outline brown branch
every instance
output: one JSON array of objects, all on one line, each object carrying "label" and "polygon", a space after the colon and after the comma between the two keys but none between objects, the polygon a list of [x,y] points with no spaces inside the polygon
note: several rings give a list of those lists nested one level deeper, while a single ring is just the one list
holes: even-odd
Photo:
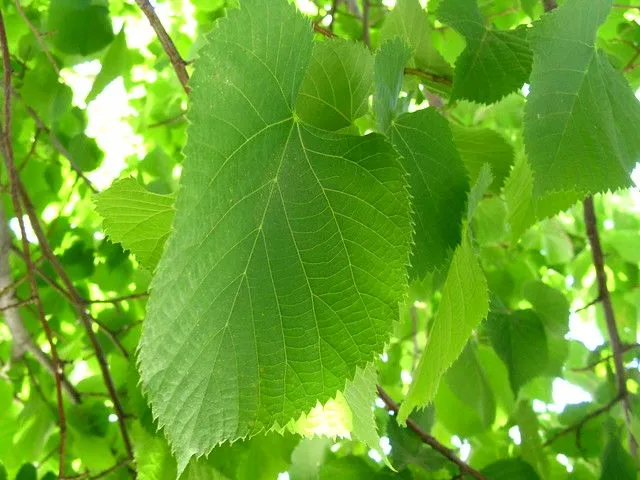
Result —
[{"label": "brown branch", "polygon": [[408,67],[403,70],[405,74],[417,76],[425,79],[432,82],[437,83],[448,86],[451,86],[453,83],[452,79],[446,76],[435,74],[416,68],[410,68]]},{"label": "brown branch", "polygon": [[86,310],[85,301],[53,252],[44,233],[33,205],[23,186],[20,182],[20,193],[27,213],[43,254],[47,259],[60,278],[70,296],[79,317],[89,339],[96,356],[106,386],[118,418],[118,423],[128,456],[133,459],[133,451],[126,424],[126,416],[116,390],[104,352],[93,329],[93,320]]},{"label": "brown branch", "polygon": [[60,75],[60,70],[58,65],[48,48],[41,34],[28,18],[21,5],[19,0],[15,0],[15,4],[19,14],[23,19],[34,36],[38,44],[44,53],[52,67],[58,76]]},{"label": "brown branch", "polygon": [[613,355],[618,393],[622,399],[624,414],[628,432],[630,451],[634,458],[637,454],[637,443],[631,432],[631,405],[627,395],[625,371],[623,361],[623,346],[618,332],[610,295],[607,285],[607,279],[605,270],[604,257],[600,241],[597,225],[593,197],[589,196],[583,201],[585,225],[593,259],[598,287],[598,296],[601,300],[611,347]]},{"label": "brown branch", "polygon": [[549,12],[554,9],[558,7],[556,0],[543,0],[543,4],[544,10],[545,12]]},{"label": "brown branch", "polygon": [[601,301],[601,297],[598,295],[597,297],[585,305],[573,311],[572,313],[578,313],[587,309],[594,305],[595,305]]},{"label": "brown branch", "polygon": [[[29,242],[27,238],[19,192],[19,179],[14,159],[11,137],[11,110],[12,86],[11,81],[12,69],[3,16],[0,10],[0,41],[2,52],[4,76],[3,80],[4,102],[4,127],[2,132],[4,157],[11,190],[11,196],[15,214],[18,220],[21,233],[22,244],[26,259],[29,282],[38,313],[38,317],[44,331],[50,347],[55,379],[60,437],[59,444],[60,459],[59,464],[59,476],[64,477],[66,438],[66,420],[64,408],[62,388],[62,369],[52,331],[46,319],[46,315],[39,297],[35,274],[35,268],[31,258]],[[8,246],[4,249],[8,253]]]},{"label": "brown branch", "polygon": [[624,399],[625,395],[618,394],[611,401],[587,415],[578,422],[567,427],[557,432],[545,441],[542,445],[545,447],[550,445],[560,438],[570,433],[575,431],[578,438],[581,430],[587,422],[610,410],[619,402]]},{"label": "brown branch", "polygon": [[187,64],[176,49],[175,45],[157,16],[149,0],[136,0],[136,2],[147,18],[155,32],[167,55],[172,65],[185,92],[188,94],[190,93],[190,88],[188,84],[189,78],[186,68]]},{"label": "brown branch", "polygon": [[[456,456],[454,452],[442,444],[434,437],[425,431],[412,419],[408,418],[406,422],[408,428],[418,435],[421,440],[457,466],[465,474],[479,480],[487,480],[484,474],[476,470]],[[390,396],[386,393],[382,387],[378,385],[377,388],[378,394],[387,407],[388,410],[397,414],[399,407]]]},{"label": "brown branch", "polygon": [[[591,363],[583,367],[576,368],[572,368],[571,371],[576,372],[581,372],[593,370],[596,366],[602,363],[608,362],[610,360],[614,358],[614,354],[612,354]],[[640,348],[640,344],[630,344],[628,345],[624,345],[621,351],[625,353],[636,348]]]},{"label": "brown branch", "polygon": [[320,26],[316,23],[313,23],[313,29],[315,32],[320,34],[328,38],[335,38],[337,37],[333,32],[326,29]]},{"label": "brown branch", "polygon": [[2,305],[0,308],[0,312],[4,312],[7,310],[12,309],[16,309],[23,306],[29,305],[34,303],[34,298],[27,298],[29,299],[15,301],[14,303],[6,305]]},{"label": "brown branch", "polygon": [[363,26],[362,39],[363,43],[369,48],[371,48],[370,33],[370,7],[369,0],[363,0],[362,21]]},{"label": "brown branch", "polygon": [[155,128],[166,125],[171,125],[185,120],[186,112],[183,111],[178,114],[173,116],[148,125],[147,127],[148,129]]}]

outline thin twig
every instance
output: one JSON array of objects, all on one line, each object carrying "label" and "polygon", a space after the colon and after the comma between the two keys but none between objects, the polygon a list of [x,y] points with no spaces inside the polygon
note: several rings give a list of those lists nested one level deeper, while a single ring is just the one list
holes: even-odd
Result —
[{"label": "thin twig", "polygon": [[[583,367],[576,368],[572,368],[571,371],[576,372],[581,372],[593,370],[596,366],[602,363],[608,362],[610,360],[614,358],[614,354],[612,354],[591,363]],[[625,353],[629,351],[640,347],[640,344],[631,344],[627,345],[624,345],[622,349],[622,353]]]},{"label": "thin twig", "polygon": [[[24,107],[27,112],[34,120],[38,128],[46,133],[49,137],[51,144],[62,156],[66,158],[74,172],[82,179],[93,193],[98,193],[98,189],[93,184],[86,176],[76,162],[68,150],[64,146],[53,132],[53,131],[46,126],[35,110],[24,103]],[[15,91],[13,91],[13,95],[22,100],[21,96]]]},{"label": "thin twig", "polygon": [[[408,418],[406,422],[407,426],[425,443],[456,465],[463,473],[472,477],[478,480],[487,480],[484,474],[476,470],[456,456],[454,452],[442,444],[434,437],[425,431],[412,419]],[[386,393],[382,387],[378,385],[377,390],[379,396],[385,404],[388,410],[397,414],[399,407],[390,396]]]},{"label": "thin twig", "polygon": [[33,205],[23,185],[20,183],[20,193],[27,213],[43,254],[47,259],[62,281],[71,298],[77,313],[83,325],[94,351],[108,392],[115,409],[123,441],[129,458],[133,458],[133,450],[126,424],[126,416],[116,390],[104,352],[93,329],[93,320],[86,310],[85,301],[63,268],[58,258],[54,255],[41,226]]},{"label": "thin twig", "polygon": [[597,297],[585,305],[573,311],[572,313],[578,313],[585,310],[598,303],[601,301],[601,297],[598,295]]},{"label": "thin twig", "polygon": [[139,292],[141,293],[136,293],[122,296],[109,299],[85,300],[85,304],[93,304],[118,303],[124,301],[128,301],[138,299],[145,298],[149,296],[149,292]]},{"label": "thin twig", "polygon": [[363,26],[362,39],[363,43],[369,48],[371,48],[370,33],[370,7],[369,0],[363,0],[362,21]]},{"label": "thin twig", "polygon": [[59,477],[64,477],[66,438],[66,420],[64,408],[62,388],[62,368],[51,328],[48,323],[39,295],[35,275],[35,268],[31,258],[30,247],[26,232],[19,192],[19,179],[14,160],[13,150],[11,142],[11,110],[12,86],[11,81],[12,69],[3,16],[0,10],[0,41],[2,52],[4,76],[3,80],[4,106],[3,152],[11,189],[11,196],[15,214],[20,227],[23,250],[25,254],[31,293],[34,299],[38,313],[38,317],[44,331],[49,344],[54,371],[57,399],[57,405],[59,425],[59,451],[60,455],[59,468]]},{"label": "thin twig", "polygon": [[598,296],[601,300],[613,356],[618,392],[623,402],[623,408],[628,434],[630,450],[633,457],[637,457],[637,443],[631,432],[631,405],[627,395],[626,379],[623,361],[623,346],[618,332],[610,295],[607,285],[607,279],[605,270],[604,257],[600,241],[597,225],[593,197],[589,196],[583,201],[585,225],[593,259],[598,287]]},{"label": "thin twig", "polygon": [[172,124],[184,121],[185,119],[186,112],[183,111],[178,114],[160,121],[150,124],[146,127],[149,129],[158,127],[166,125],[172,125]]},{"label": "thin twig", "polygon": [[545,447],[550,445],[560,438],[570,433],[575,431],[577,436],[579,436],[581,430],[587,422],[610,410],[627,395],[618,394],[613,399],[603,406],[595,410],[576,423],[569,426],[557,432],[545,441],[543,445]]},{"label": "thin twig", "polygon": [[23,19],[34,36],[38,44],[44,53],[55,72],[59,77],[60,70],[58,65],[43,39],[41,34],[28,18],[21,5],[19,0],[15,0],[15,4],[19,14]]},{"label": "thin twig", "polygon": [[452,79],[446,76],[435,74],[416,68],[408,68],[410,67],[404,69],[404,73],[410,75],[418,76],[435,83],[439,83],[450,87],[453,83]]},{"label": "thin twig", "polygon": [[165,29],[152,6],[148,0],[136,0],[136,2],[145,15],[154,30],[168,57],[174,69],[183,88],[188,95],[190,92],[190,88],[188,84],[189,78],[186,68],[186,63],[177,50],[174,43]]},{"label": "thin twig", "polygon": [[80,480],[84,479],[93,480],[99,479],[107,476],[115,471],[128,465],[132,460],[128,458],[117,463],[111,467],[105,470],[94,475],[92,475],[88,472],[78,475],[65,477],[65,478],[61,480]]},{"label": "thin twig", "polygon": [[24,306],[29,305],[34,303],[35,299],[33,297],[24,300],[20,300],[8,305],[4,305],[0,308],[0,312],[3,312],[10,309],[15,309]]},{"label": "thin twig", "polygon": [[313,23],[313,29],[315,32],[320,34],[328,38],[335,38],[337,37],[333,32],[326,29],[320,26],[316,23]]}]

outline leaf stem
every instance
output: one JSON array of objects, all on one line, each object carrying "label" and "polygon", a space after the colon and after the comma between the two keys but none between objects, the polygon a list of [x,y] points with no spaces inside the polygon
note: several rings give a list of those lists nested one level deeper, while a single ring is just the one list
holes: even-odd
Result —
[{"label": "leaf stem", "polygon": [[[486,476],[472,467],[456,456],[454,452],[442,444],[434,437],[425,431],[412,419],[408,418],[406,422],[408,428],[412,430],[422,441],[456,465],[457,465],[461,472],[478,480],[487,480]],[[388,410],[397,414],[399,407],[379,384],[377,387],[378,394],[387,407]]]}]

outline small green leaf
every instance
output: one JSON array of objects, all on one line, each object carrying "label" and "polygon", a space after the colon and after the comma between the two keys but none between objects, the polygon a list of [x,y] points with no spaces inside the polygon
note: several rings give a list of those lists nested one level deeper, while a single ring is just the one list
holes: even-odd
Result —
[{"label": "small green leaf", "polygon": [[494,178],[490,188],[494,192],[499,192],[507,176],[514,161],[514,152],[512,146],[506,141],[502,135],[491,129],[479,128],[468,128],[452,123],[451,128],[456,146],[469,174],[471,185],[476,181],[483,165],[488,163]]},{"label": "small green leaf", "polygon": [[507,216],[511,229],[511,241],[516,242],[526,230],[537,222],[567,209],[585,196],[577,191],[567,189],[562,192],[551,192],[539,197],[533,197],[534,179],[530,164],[524,156],[519,156],[506,181],[503,190],[507,207]]},{"label": "small green leaf", "polygon": [[79,54],[85,56],[100,50],[109,44],[114,37],[110,18],[108,5],[105,0],[51,0],[49,8],[48,25],[49,31],[54,32],[53,42],[57,49],[66,54]]},{"label": "small green leaf", "polygon": [[474,342],[468,342],[462,353],[445,374],[435,399],[435,406],[439,421],[450,431],[464,437],[469,437],[484,431],[493,424],[496,414],[496,405],[492,389],[484,369],[477,356],[477,349]]},{"label": "small green leaf", "polygon": [[99,147],[94,139],[87,136],[83,133],[81,133],[73,137],[70,142],[68,148],[69,153],[75,164],[78,168],[84,172],[93,171],[99,167],[104,157],[104,153]]},{"label": "small green leaf", "polygon": [[506,459],[504,460],[500,460],[482,469],[482,473],[487,477],[487,480],[541,480],[531,465],[519,459]]},{"label": "small green leaf", "polygon": [[105,87],[118,77],[127,73],[130,65],[128,47],[127,49],[126,39],[123,27],[116,37],[103,57],[101,64],[101,69],[95,79],[91,89],[85,100],[86,104],[90,102],[99,95],[103,91]]},{"label": "small green leaf", "polygon": [[404,75],[404,69],[410,57],[411,53],[409,48],[402,39],[396,38],[383,44],[376,56],[374,69],[375,89],[373,100],[373,105],[377,123],[378,131],[386,133],[397,113],[398,96],[402,87]]},{"label": "small green leaf", "polygon": [[547,366],[548,358],[547,340],[543,324],[533,310],[519,310],[511,313],[500,313],[492,312],[489,316],[486,326],[492,343],[496,351],[508,368],[511,387],[516,395],[521,386],[544,372]]},{"label": "small green leaf", "polygon": [[401,38],[412,48],[412,56],[416,66],[431,73],[443,75],[452,75],[452,69],[435,47],[432,38],[432,29],[426,13],[417,0],[397,0],[395,7],[385,20],[380,33],[382,43],[397,37]]},{"label": "small green leaf", "polygon": [[434,109],[430,108],[411,113],[403,114],[392,123],[389,132],[389,136],[394,146],[402,156],[402,163],[409,175],[410,192],[413,198],[414,244],[412,250],[410,276],[414,278],[423,276],[434,269],[442,266],[449,257],[451,252],[460,241],[462,218],[464,214],[466,192],[469,190],[467,175],[462,162],[456,150],[447,121]]},{"label": "small green leaf", "polygon": [[153,271],[159,261],[165,242],[171,231],[171,227],[175,214],[173,196],[158,195],[147,191],[133,177],[115,181],[110,188],[100,193],[95,200],[96,211],[104,218],[104,230],[111,238],[113,242],[122,243],[124,248],[131,251],[145,267]]},{"label": "small green leaf", "polygon": [[373,363],[369,363],[364,369],[357,368],[353,381],[347,381],[344,392],[344,396],[348,404],[352,414],[352,432],[355,439],[361,440],[371,449],[378,451],[387,464],[386,455],[380,447],[380,438],[378,434],[372,407],[377,396],[377,373]]},{"label": "small green leaf", "polygon": [[612,479],[619,480],[633,480],[637,479],[636,467],[633,459],[629,453],[623,447],[618,437],[612,436],[606,446],[602,455],[601,462],[602,468],[600,480],[608,480]]},{"label": "small green leaf", "polygon": [[462,98],[486,104],[495,102],[521,87],[527,80],[531,70],[532,54],[526,38],[526,30],[502,31],[488,28],[475,0],[443,0],[437,12],[438,20],[452,27],[465,37],[468,46],[457,59],[451,101]]},{"label": "small green leaf", "polygon": [[493,177],[490,166],[488,164],[484,164],[480,169],[477,178],[470,191],[467,204],[467,222],[470,224],[474,218],[477,208],[493,181]]},{"label": "small green leaf", "polygon": [[296,105],[296,110],[300,118],[310,125],[330,131],[338,130],[350,126],[354,120],[368,112],[368,100],[373,84],[373,71],[374,59],[370,52],[364,45],[339,39],[330,39],[314,44],[311,61],[302,84]]},{"label": "small green leaf", "polygon": [[531,465],[535,467],[541,478],[548,478],[550,469],[549,461],[548,457],[544,451],[539,432],[541,428],[536,414],[533,410],[529,401],[521,399],[514,415],[518,425],[521,437],[521,446],[520,448],[523,459]]},{"label": "small green leaf", "polygon": [[421,358],[405,401],[401,406],[398,416],[398,422],[405,422],[409,414],[415,407],[428,405],[434,398],[441,378],[444,373],[459,356],[472,332],[487,315],[489,306],[489,300],[486,279],[475,255],[469,239],[463,236],[461,244],[455,251],[443,289],[441,301],[429,335],[427,344]]},{"label": "small green leaf", "polygon": [[598,27],[604,22],[611,7],[612,0],[594,0],[586,4],[580,0],[568,0],[536,23],[529,36],[535,58],[531,79],[531,91],[525,107],[525,143],[534,174],[534,196],[538,197],[548,192],[574,190],[593,193],[611,190],[631,185],[630,174],[640,156],[640,105],[623,76],[611,66],[606,54],[598,51],[595,44]]}]

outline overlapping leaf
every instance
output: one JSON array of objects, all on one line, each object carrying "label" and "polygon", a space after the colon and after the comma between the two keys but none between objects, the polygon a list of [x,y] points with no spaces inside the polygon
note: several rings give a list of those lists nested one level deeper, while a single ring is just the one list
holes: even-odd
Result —
[{"label": "overlapping leaf", "polygon": [[96,211],[104,218],[103,228],[115,243],[122,243],[124,250],[130,250],[147,269],[154,270],[161,256],[165,242],[169,235],[175,214],[173,196],[155,194],[148,191],[132,178],[127,178],[117,181],[108,189],[102,192],[96,197],[95,204]]},{"label": "overlapping leaf", "polygon": [[350,126],[354,120],[368,111],[368,99],[373,83],[373,56],[363,45],[338,39],[330,39],[314,44],[311,60],[301,87],[296,106],[296,111],[301,119],[310,125],[327,130],[337,130]]},{"label": "overlapping leaf", "polygon": [[522,86],[527,80],[531,70],[532,54],[525,36],[525,30],[503,31],[488,28],[475,0],[444,0],[437,12],[440,21],[451,26],[466,38],[467,46],[456,61],[455,73],[451,100],[462,98],[481,103],[493,103]]},{"label": "overlapping leaf", "polygon": [[192,82],[189,135],[174,228],[154,279],[139,355],[141,378],[154,412],[176,452],[181,470],[191,456],[207,453],[215,445],[281,426],[336,394],[355,373],[381,351],[397,313],[397,305],[406,286],[405,274],[410,240],[409,204],[404,172],[391,146],[380,136],[351,137],[318,130],[301,122],[294,108],[303,77],[311,60],[312,32],[309,23],[284,0],[268,1],[246,0],[219,23],[200,52]]},{"label": "overlapping leaf", "polygon": [[398,420],[403,423],[414,408],[426,405],[433,400],[441,378],[444,373],[459,356],[472,332],[488,314],[489,302],[486,280],[467,236],[463,235],[462,243],[455,251],[443,289],[441,302],[428,337],[428,342],[422,355],[409,391],[399,411]]},{"label": "overlapping leaf", "polygon": [[534,197],[548,192],[572,190],[592,193],[620,188],[631,185],[630,174],[640,156],[640,105],[621,73],[614,70],[605,54],[597,50],[595,44],[598,27],[603,23],[611,7],[611,0],[596,0],[586,3],[579,0],[568,0],[557,9],[543,17],[534,27],[529,37],[534,53],[534,62],[531,78],[531,91],[525,109],[525,141],[528,155],[534,174]]}]

